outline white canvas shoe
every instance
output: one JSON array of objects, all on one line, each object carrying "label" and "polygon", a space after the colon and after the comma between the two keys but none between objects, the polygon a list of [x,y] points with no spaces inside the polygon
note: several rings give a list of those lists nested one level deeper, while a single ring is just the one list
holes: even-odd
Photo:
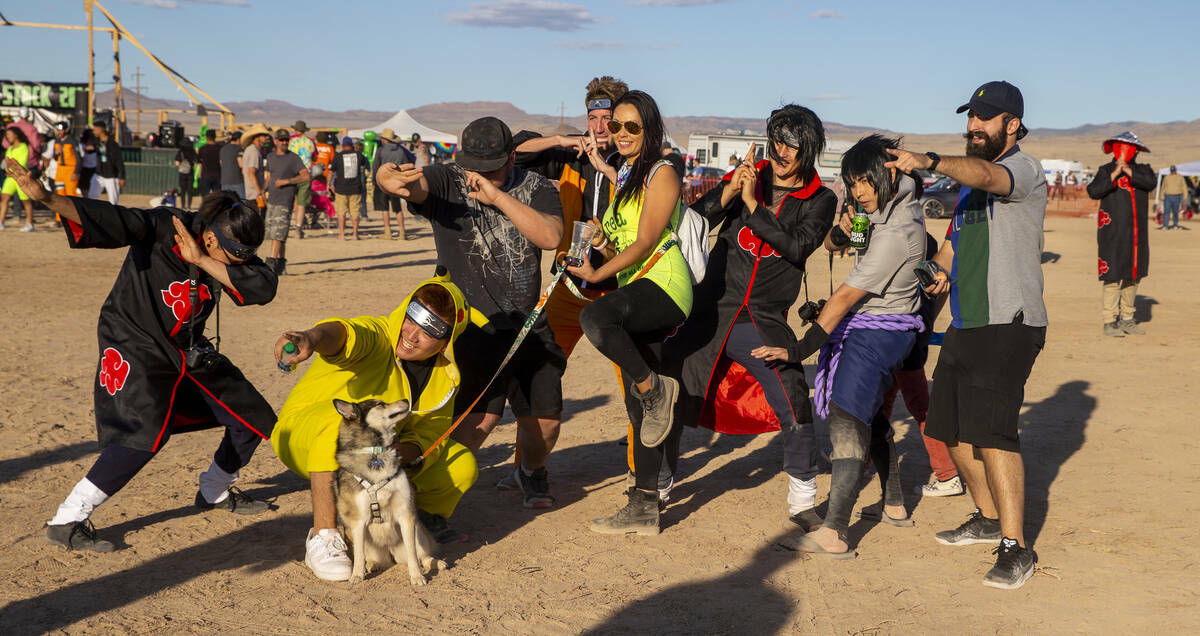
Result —
[{"label": "white canvas shoe", "polygon": [[317,578],[328,581],[344,581],[350,578],[352,571],[352,563],[346,552],[347,545],[337,530],[327,528],[315,533],[310,529],[306,543],[306,552],[305,563]]}]

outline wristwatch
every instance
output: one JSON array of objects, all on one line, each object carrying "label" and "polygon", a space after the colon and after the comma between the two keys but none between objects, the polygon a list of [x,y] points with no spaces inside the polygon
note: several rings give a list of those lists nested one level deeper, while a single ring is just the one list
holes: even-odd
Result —
[{"label": "wristwatch", "polygon": [[935,171],[940,161],[940,157],[937,153],[933,152],[927,152],[925,153],[932,161],[931,165],[927,169],[931,171]]}]

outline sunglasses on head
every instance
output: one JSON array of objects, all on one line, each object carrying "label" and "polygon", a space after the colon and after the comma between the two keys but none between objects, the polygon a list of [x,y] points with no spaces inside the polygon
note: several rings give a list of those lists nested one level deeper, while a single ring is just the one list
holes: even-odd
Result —
[{"label": "sunglasses on head", "polygon": [[606,125],[611,134],[618,134],[623,127],[629,133],[633,135],[637,135],[641,133],[642,129],[641,125],[633,121],[619,122],[615,120],[609,120]]}]

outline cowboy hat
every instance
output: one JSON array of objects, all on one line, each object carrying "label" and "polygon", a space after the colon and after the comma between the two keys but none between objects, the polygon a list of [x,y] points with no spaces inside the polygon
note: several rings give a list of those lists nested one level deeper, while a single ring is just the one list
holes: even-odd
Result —
[{"label": "cowboy hat", "polygon": [[384,130],[380,133],[380,137],[388,141],[395,142],[399,140],[396,137],[395,131],[389,128]]},{"label": "cowboy hat", "polygon": [[255,124],[243,132],[240,142],[241,146],[244,148],[250,144],[254,138],[260,135],[265,135],[270,136],[271,132],[264,124]]},{"label": "cowboy hat", "polygon": [[294,129],[298,132],[302,134],[308,131],[309,129],[306,124],[303,120],[297,120],[292,127]]}]

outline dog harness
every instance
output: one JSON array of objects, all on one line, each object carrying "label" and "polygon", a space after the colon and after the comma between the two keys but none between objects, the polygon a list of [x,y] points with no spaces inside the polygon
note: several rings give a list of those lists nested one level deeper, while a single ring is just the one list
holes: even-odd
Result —
[{"label": "dog harness", "polygon": [[[367,492],[370,502],[371,524],[382,523],[381,507],[378,500],[378,492],[403,472],[405,467],[401,466],[390,476],[378,482],[372,482],[352,473],[352,475]],[[348,451],[351,454],[373,455],[367,464],[369,468],[376,469],[382,468],[384,464],[383,460],[380,456],[389,449],[382,446],[370,446]]]}]

